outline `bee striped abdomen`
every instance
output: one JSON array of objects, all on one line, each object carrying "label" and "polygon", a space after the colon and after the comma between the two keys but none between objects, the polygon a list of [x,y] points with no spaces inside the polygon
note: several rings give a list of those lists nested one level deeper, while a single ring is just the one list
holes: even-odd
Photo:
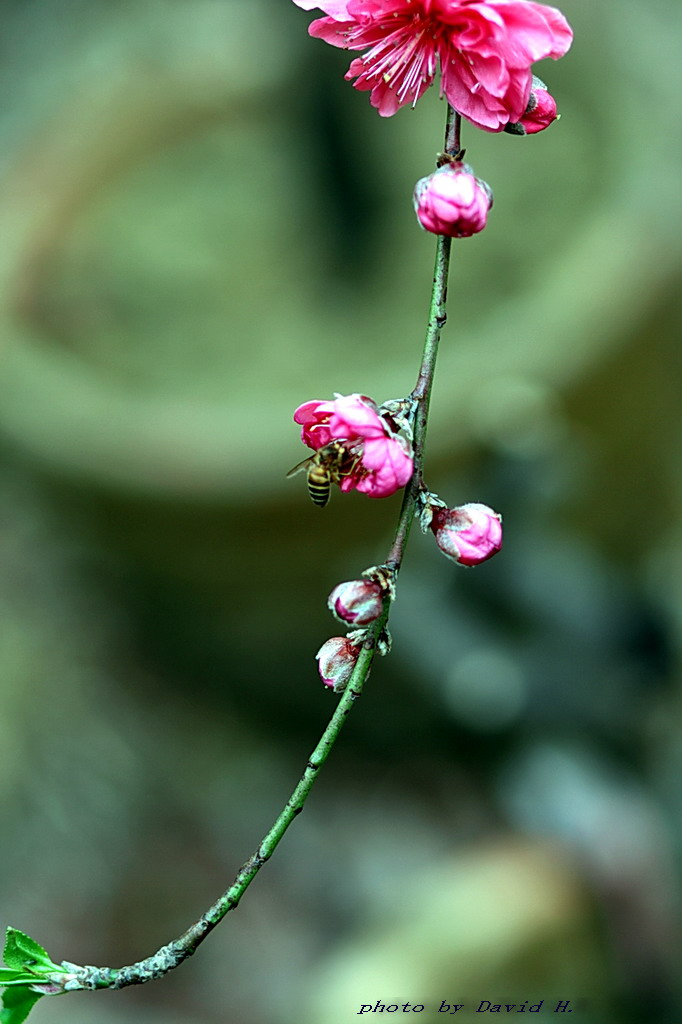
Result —
[{"label": "bee striped abdomen", "polygon": [[322,508],[329,502],[332,482],[340,486],[342,481],[354,471],[360,458],[357,444],[350,447],[346,441],[336,440],[320,448],[311,456],[292,468],[286,476],[291,476],[301,471],[306,471],[309,496],[316,506]]},{"label": "bee striped abdomen", "polygon": [[331,475],[328,468],[323,465],[313,465],[309,468],[307,481],[309,494],[313,503],[319,507],[325,507],[329,500],[331,488]]}]

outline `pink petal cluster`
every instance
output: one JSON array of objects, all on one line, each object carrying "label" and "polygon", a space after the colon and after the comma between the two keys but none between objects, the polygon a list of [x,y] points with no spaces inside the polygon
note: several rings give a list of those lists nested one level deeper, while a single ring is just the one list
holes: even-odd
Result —
[{"label": "pink petal cluster", "polygon": [[359,647],[344,637],[333,637],[326,641],[317,653],[318,669],[323,683],[337,693],[343,692],[348,684],[359,655]]},{"label": "pink petal cluster", "polygon": [[340,489],[345,492],[354,489],[374,498],[388,497],[408,482],[413,472],[412,454],[405,439],[394,432],[386,419],[381,415],[375,402],[370,398],[357,394],[337,397],[330,401],[309,401],[297,408],[293,419],[302,426],[302,440],[308,447],[318,450],[334,441],[344,441],[350,454],[358,458],[354,467],[340,482]]},{"label": "pink petal cluster", "polygon": [[526,109],[530,96],[533,62],[549,57],[556,59],[564,55],[572,43],[572,32],[564,16],[555,8],[529,0],[293,0],[304,10],[320,9],[326,16],[311,22],[309,33],[339,48],[367,51],[352,61],[346,76],[358,89],[371,91],[371,102],[381,116],[391,116],[404,104],[414,105],[432,83],[440,66],[441,92],[455,109],[479,128],[500,132],[508,122],[519,122]]},{"label": "pink petal cluster", "polygon": [[339,584],[332,592],[328,599],[328,606],[334,615],[340,620],[360,627],[365,626],[376,620],[382,614],[384,605],[383,592],[378,583],[365,579],[359,579]]},{"label": "pink petal cluster", "polygon": [[438,509],[434,512],[430,527],[434,534],[438,546],[443,553],[458,563],[467,566],[477,565],[493,556],[502,548],[502,517],[484,504],[470,503],[454,509]]},{"label": "pink petal cluster", "polygon": [[486,227],[488,211],[492,204],[492,194],[488,186],[476,178],[462,163],[447,163],[432,174],[419,180],[415,187],[413,201],[418,220],[425,230],[441,235],[460,238],[469,237]]}]

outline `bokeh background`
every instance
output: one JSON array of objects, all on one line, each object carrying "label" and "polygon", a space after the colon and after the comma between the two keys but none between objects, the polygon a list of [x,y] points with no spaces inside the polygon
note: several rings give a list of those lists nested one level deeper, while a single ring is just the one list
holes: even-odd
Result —
[{"label": "bokeh background", "polygon": [[[231,880],[284,803],[333,707],[315,674],[314,652],[335,629],[324,604],[331,587],[384,558],[400,503],[337,495],[321,513],[286,471],[304,455],[290,416],[300,401],[358,390],[382,400],[407,394],[415,381],[435,245],[414,223],[409,196],[441,146],[444,108],[434,89],[417,107],[383,121],[342,78],[349,57],[307,37],[308,15],[282,0],[3,0],[0,51],[0,686],[1,919],[36,936],[57,960],[118,965],[142,958],[185,929]],[[568,58],[537,67],[559,101],[563,121],[533,139],[464,130],[468,159],[495,190],[495,206],[484,234],[457,244],[427,455],[427,481],[451,504],[480,499],[505,513],[507,547],[495,561],[469,573],[450,564],[417,532],[412,537],[393,615],[394,653],[378,666],[303,814],[243,900],[191,961],[162,982],[121,992],[41,1001],[33,1016],[46,1024],[346,1024],[364,1002],[448,1003],[571,1001],[582,1024],[678,1021],[681,724],[680,371],[674,332],[680,289],[679,15],[675,0],[564,1],[577,40]]]}]

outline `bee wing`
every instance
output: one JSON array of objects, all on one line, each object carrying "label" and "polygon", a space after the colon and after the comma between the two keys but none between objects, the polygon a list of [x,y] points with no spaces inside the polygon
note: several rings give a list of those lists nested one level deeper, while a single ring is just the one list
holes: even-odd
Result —
[{"label": "bee wing", "polygon": [[291,469],[287,472],[286,477],[288,478],[309,467],[313,460],[315,456],[312,456],[305,459],[296,465]]}]

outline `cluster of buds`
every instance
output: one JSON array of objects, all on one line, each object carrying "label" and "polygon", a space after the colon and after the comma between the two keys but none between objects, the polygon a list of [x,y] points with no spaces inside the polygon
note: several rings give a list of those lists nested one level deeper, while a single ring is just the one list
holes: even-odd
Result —
[{"label": "cluster of buds", "polygon": [[[371,103],[381,116],[390,117],[406,104],[414,107],[440,74],[440,92],[454,112],[485,131],[524,135],[540,133],[557,119],[556,103],[543,82],[531,73],[536,60],[561,58],[570,48],[574,34],[560,10],[533,0],[292,0],[299,8],[322,13],[309,25],[309,33],[331,45],[358,53],[345,74],[358,90],[369,92]],[[311,498],[320,506],[327,503],[331,482],[343,491],[356,490],[375,498],[388,496],[409,482],[414,472],[411,426],[415,412],[406,401],[378,406],[368,397],[357,394],[304,403],[293,417],[302,427],[302,441],[316,453],[306,461]],[[422,228],[441,237],[468,238],[484,230],[493,201],[491,188],[463,162],[463,150],[440,155],[436,171],[416,183],[413,199],[417,218]],[[359,579],[338,584],[329,597],[329,608],[342,621],[356,628],[345,637],[332,637],[317,654],[321,679],[337,693],[346,688],[364,644],[388,645],[379,626],[394,588],[370,571]],[[475,566],[495,555],[502,546],[502,517],[488,506],[475,502],[452,508],[424,488],[419,477],[418,511],[424,533],[430,529],[441,552],[462,566]]]},{"label": "cluster of buds", "polygon": [[[395,572],[389,566],[375,566],[364,571],[359,579],[344,582],[334,588],[328,598],[328,607],[339,621],[356,627],[344,637],[333,637],[326,641],[317,653],[318,669],[323,683],[337,693],[344,692],[363,646],[368,637],[368,628],[383,615],[386,602],[393,600],[395,593]],[[391,641],[389,631],[384,627],[374,642],[380,655],[388,653]]]},{"label": "cluster of buds", "polygon": [[[418,180],[413,193],[413,203],[418,222],[426,231],[455,238],[468,238],[485,229],[489,210],[493,207],[493,193],[487,182],[475,176],[470,165],[463,162],[464,150],[454,155],[443,153],[438,158],[436,171]],[[533,74],[531,90],[526,108],[519,120],[506,123],[503,130],[512,135],[531,135],[544,130],[558,118],[556,103],[543,81]]]},{"label": "cluster of buds", "polygon": [[[351,677],[370,626],[383,614],[386,601],[395,597],[395,573],[385,565],[365,570],[360,579],[343,582],[334,588],[328,598],[328,607],[340,621],[357,627],[344,637],[332,637],[324,643],[316,655],[320,675],[324,684],[338,694],[345,690]],[[469,567],[478,565],[494,556],[502,547],[502,516],[483,503],[471,503],[449,509],[442,500],[430,492],[421,491],[419,514],[423,531],[431,530],[440,551],[458,564]],[[386,654],[390,648],[390,636],[384,627],[376,643],[379,653]]]},{"label": "cluster of buds", "polygon": [[[414,403],[409,400],[395,400],[380,406],[366,396],[354,394],[346,396],[338,395],[331,401],[313,401],[305,403],[296,410],[294,418],[302,427],[302,440],[322,457],[332,446],[337,454],[336,467],[344,466],[344,472],[327,472],[331,482],[337,483],[342,491],[355,489],[374,497],[386,497],[408,482],[414,470],[411,445]],[[328,596],[328,607],[337,619],[352,628],[345,637],[335,636],[326,641],[317,653],[318,669],[323,683],[338,694],[346,689],[363,646],[369,639],[381,655],[390,649],[390,636],[385,627],[378,630],[376,624],[395,595],[395,568],[384,564],[364,571],[359,578],[339,583]],[[478,565],[498,552],[502,544],[501,516],[486,505],[474,502],[451,509],[432,492],[420,489],[418,512],[424,532],[431,529],[438,547],[448,557],[464,567]]]},{"label": "cluster of buds", "polygon": [[[373,0],[369,3],[358,0],[293,0],[305,10],[319,9],[324,16],[311,22],[308,32],[330,44],[364,54],[352,61],[346,75],[360,91],[369,91],[372,104],[384,118],[394,115],[404,105],[415,105],[433,82],[440,68],[440,91],[454,110],[484,131],[526,135],[542,131],[557,118],[555,103],[543,82],[532,74],[533,63],[544,58],[558,59],[568,51],[574,35],[561,11],[533,0]],[[454,155],[433,174],[421,179],[415,188],[414,203],[420,225],[434,234],[460,238],[473,236],[484,228],[492,201],[491,189]]]}]

